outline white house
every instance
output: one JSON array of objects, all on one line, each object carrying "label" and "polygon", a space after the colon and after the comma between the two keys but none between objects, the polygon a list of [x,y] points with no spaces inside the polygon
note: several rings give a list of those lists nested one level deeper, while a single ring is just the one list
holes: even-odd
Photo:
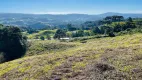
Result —
[{"label": "white house", "polygon": [[60,40],[70,40],[70,38],[60,38]]}]

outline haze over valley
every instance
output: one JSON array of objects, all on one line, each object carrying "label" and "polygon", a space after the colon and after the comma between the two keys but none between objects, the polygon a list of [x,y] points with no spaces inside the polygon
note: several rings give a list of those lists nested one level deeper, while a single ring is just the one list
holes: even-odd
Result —
[{"label": "haze over valley", "polygon": [[60,27],[64,27],[62,28],[66,27],[67,24],[80,25],[87,21],[93,21],[100,20],[106,17],[106,16],[110,16],[114,15],[125,16],[123,17],[127,18],[131,16],[133,18],[142,18],[142,14],[132,13],[119,13],[109,12],[107,13],[95,15],[81,14],[30,14],[14,13],[0,13],[0,23],[5,25],[9,25],[21,27],[29,27],[37,29],[41,29],[47,27],[53,27],[55,26]]}]

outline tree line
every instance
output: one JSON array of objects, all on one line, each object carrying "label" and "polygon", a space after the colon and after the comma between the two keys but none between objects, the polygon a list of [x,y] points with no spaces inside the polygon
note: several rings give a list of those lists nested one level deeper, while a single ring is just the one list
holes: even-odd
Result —
[{"label": "tree line", "polygon": [[77,28],[70,24],[67,25],[67,29],[62,30],[60,28],[59,31],[57,29],[57,33],[56,33],[54,38],[57,38],[57,36],[60,35],[58,38],[61,37],[77,37],[90,36],[99,35],[103,35],[113,37],[115,37],[115,34],[123,31],[128,31],[132,29],[138,28],[138,27],[137,23],[138,25],[139,23],[140,27],[142,26],[140,21],[136,21],[136,22],[130,17],[126,19],[125,20],[123,16],[108,16],[102,20],[96,21],[88,21],[83,24],[82,27],[78,28]]}]

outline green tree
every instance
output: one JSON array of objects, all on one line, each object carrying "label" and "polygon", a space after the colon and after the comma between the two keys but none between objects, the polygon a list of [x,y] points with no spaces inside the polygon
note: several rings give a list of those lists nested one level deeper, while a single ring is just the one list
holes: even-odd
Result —
[{"label": "green tree", "polygon": [[100,30],[102,34],[105,34],[109,33],[110,29],[110,27],[108,26],[100,26]]},{"label": "green tree", "polygon": [[113,32],[109,32],[108,36],[109,34],[109,37],[115,37],[115,34]]},{"label": "green tree", "polygon": [[54,37],[54,39],[58,39],[66,37],[66,34],[64,30],[60,29],[58,29],[55,34]]},{"label": "green tree", "polygon": [[130,17],[126,20],[129,22],[133,22],[132,18]]},{"label": "green tree", "polygon": [[108,27],[106,27],[105,30],[105,35],[109,35],[108,34],[113,32],[112,28]]},{"label": "green tree", "polygon": [[4,57],[6,61],[12,60],[15,59],[22,57],[25,53],[27,49],[27,45],[26,44],[27,40],[26,39],[28,38],[23,37],[20,29],[16,27],[6,26],[8,27],[6,27],[2,29],[0,29],[0,52],[3,52],[4,53]]},{"label": "green tree", "polygon": [[99,28],[98,27],[94,27],[93,31],[92,29],[93,33],[97,34],[101,34],[101,32]]},{"label": "green tree", "polygon": [[83,37],[84,35],[84,31],[83,30],[79,30],[77,33],[78,38],[79,37]]},{"label": "green tree", "polygon": [[123,21],[124,19],[124,17],[123,16],[119,16],[116,15],[112,16],[108,16],[103,20],[107,21],[116,22]]},{"label": "green tree", "polygon": [[127,20],[125,25],[123,29],[126,30],[129,28],[136,28],[136,25],[134,23],[132,18],[130,16]]},{"label": "green tree", "polygon": [[84,31],[84,36],[91,36],[91,31]]},{"label": "green tree", "polygon": [[71,25],[73,24],[69,24],[67,25],[68,31],[75,31],[77,29]]},{"label": "green tree", "polygon": [[109,35],[113,34],[113,28],[112,28],[108,26],[101,26],[101,33],[107,35]]},{"label": "green tree", "polygon": [[85,34],[84,30],[80,30],[78,31],[77,31],[73,33],[72,34],[73,37],[81,37],[85,36]]},{"label": "green tree", "polygon": [[45,39],[42,35],[40,38],[41,40],[45,40]]},{"label": "green tree", "polygon": [[115,32],[119,32],[123,30],[123,24],[122,26],[119,22],[118,24],[115,24],[111,27],[113,27],[113,31]]},{"label": "green tree", "polygon": [[27,29],[27,33],[32,34],[33,33],[37,33],[38,31],[29,27]]}]

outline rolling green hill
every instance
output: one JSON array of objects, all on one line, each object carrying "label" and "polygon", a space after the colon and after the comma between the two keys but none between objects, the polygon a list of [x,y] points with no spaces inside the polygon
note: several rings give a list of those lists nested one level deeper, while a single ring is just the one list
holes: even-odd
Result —
[{"label": "rolling green hill", "polygon": [[29,39],[33,39],[37,37],[37,38],[41,38],[39,37],[44,36],[46,39],[47,34],[51,36],[52,37],[53,37],[56,31],[57,30],[42,30],[37,33],[29,34],[27,35]]},{"label": "rolling green hill", "polygon": [[[0,65],[0,80],[105,80],[103,79],[111,80],[109,79],[116,80],[141,80],[142,78],[142,68],[141,64],[142,60],[142,34],[134,34],[132,35],[119,36],[112,38],[103,38],[87,40],[87,43],[82,43],[74,42],[70,43],[51,42],[40,41],[36,43],[33,42],[34,45],[30,47],[28,51],[26,56],[23,58],[8,62],[1,64]],[[56,45],[53,47],[57,47],[52,50],[53,45]],[[56,48],[57,52],[54,52]],[[29,54],[33,54],[31,55],[29,57]],[[58,45],[59,47],[56,46]],[[39,55],[36,54],[41,54]]]}]

